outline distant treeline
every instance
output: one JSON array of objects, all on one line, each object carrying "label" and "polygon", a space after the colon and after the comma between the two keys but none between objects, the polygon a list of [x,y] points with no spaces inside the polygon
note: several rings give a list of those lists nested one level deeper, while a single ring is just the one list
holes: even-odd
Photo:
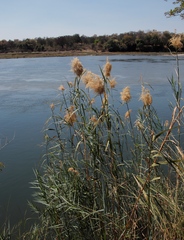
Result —
[{"label": "distant treeline", "polygon": [[[99,36],[95,35],[88,37],[84,35],[75,34],[71,36],[69,35],[52,38],[49,37],[41,38],[18,40],[19,39],[11,40],[0,40],[0,53],[17,52],[33,52],[56,51],[76,51],[89,50],[105,52],[164,52],[168,51],[168,40],[175,34],[167,31],[161,32],[155,30],[146,32],[142,31],[134,32],[129,32],[120,34],[116,34]],[[184,45],[184,37],[182,37],[183,47]]]}]

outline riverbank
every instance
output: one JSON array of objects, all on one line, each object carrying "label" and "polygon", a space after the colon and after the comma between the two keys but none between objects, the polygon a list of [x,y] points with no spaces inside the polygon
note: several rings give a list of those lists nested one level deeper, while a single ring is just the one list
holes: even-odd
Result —
[{"label": "riverbank", "polygon": [[82,56],[93,55],[95,56],[102,55],[100,56],[104,55],[108,56],[113,55],[170,55],[170,53],[168,52],[105,52],[88,50],[85,50],[81,51],[64,51],[46,52],[14,52],[4,53],[0,53],[0,59],[4,59],[21,58],[29,58],[48,57],[57,57],[76,56]]}]

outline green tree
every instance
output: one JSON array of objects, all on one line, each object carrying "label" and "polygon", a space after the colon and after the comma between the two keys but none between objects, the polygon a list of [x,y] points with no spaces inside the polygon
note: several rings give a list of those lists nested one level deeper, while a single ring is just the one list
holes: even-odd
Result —
[{"label": "green tree", "polygon": [[[174,1],[173,4],[177,6],[176,7],[172,9],[165,13],[165,14],[167,17],[176,16],[180,16],[183,20],[184,18],[184,0],[176,0],[178,1]],[[164,0],[166,1],[168,0]]]}]

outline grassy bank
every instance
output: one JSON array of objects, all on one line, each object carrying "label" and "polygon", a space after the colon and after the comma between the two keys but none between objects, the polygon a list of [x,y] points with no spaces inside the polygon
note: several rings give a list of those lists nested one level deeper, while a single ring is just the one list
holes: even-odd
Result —
[{"label": "grassy bank", "polygon": [[29,58],[48,57],[57,57],[76,56],[83,56],[92,55],[96,56],[100,55],[104,55],[108,56],[113,55],[143,55],[141,54],[148,55],[168,55],[168,52],[163,53],[165,52],[160,53],[158,52],[100,52],[100,51],[98,52],[90,50],[86,50],[81,51],[67,51],[49,52],[22,52],[24,53],[19,52],[11,53],[12,52],[6,53],[0,53],[0,59],[4,59],[21,58]]}]

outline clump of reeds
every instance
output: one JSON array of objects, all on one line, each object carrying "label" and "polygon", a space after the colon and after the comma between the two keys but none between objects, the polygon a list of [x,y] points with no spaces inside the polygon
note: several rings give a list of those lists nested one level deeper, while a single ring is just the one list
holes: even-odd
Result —
[{"label": "clump of reeds", "polygon": [[[36,179],[32,186],[36,188],[35,197],[36,203],[32,206],[40,217],[40,222],[30,231],[30,235],[35,237],[44,236],[44,238],[76,240],[106,239],[110,240],[131,239],[182,239],[184,225],[183,186],[184,182],[183,147],[179,142],[179,137],[176,133],[176,128],[181,129],[183,121],[182,116],[183,107],[180,106],[178,97],[171,114],[171,118],[166,124],[161,122],[153,106],[153,98],[148,88],[143,85],[140,99],[144,106],[135,113],[128,107],[132,100],[129,86],[125,87],[120,94],[121,102],[120,106],[114,103],[111,95],[116,83],[115,79],[111,78],[112,65],[108,59],[103,69],[100,69],[101,76],[85,70],[77,57],[72,62],[72,69],[75,75],[74,84],[68,83],[68,88],[60,85],[61,95],[61,102],[60,106],[51,103],[52,116],[53,120],[47,128],[46,137],[47,152],[45,156],[45,164],[43,164],[43,174],[36,170]],[[53,135],[53,127],[55,132]]]}]

